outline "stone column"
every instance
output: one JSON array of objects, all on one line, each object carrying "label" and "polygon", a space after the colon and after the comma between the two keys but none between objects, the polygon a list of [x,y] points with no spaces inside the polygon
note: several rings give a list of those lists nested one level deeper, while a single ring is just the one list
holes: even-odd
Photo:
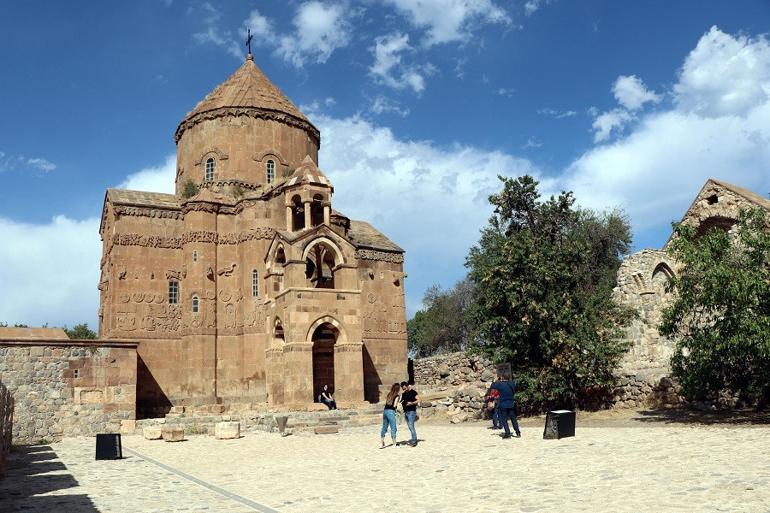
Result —
[{"label": "stone column", "polygon": [[284,372],[283,370],[284,396],[284,404],[290,407],[306,407],[313,402],[313,386],[312,343],[302,342],[298,343],[287,343],[283,348]]},{"label": "stone column", "polygon": [[361,342],[353,343],[343,343],[337,342],[334,347],[334,360],[335,398],[339,403],[356,404],[364,402],[364,389],[363,358],[362,353],[363,345]]},{"label": "stone column", "polygon": [[324,225],[329,226],[330,226],[330,209],[331,211],[330,205],[327,201],[323,206],[324,224]]},{"label": "stone column", "polygon": [[283,349],[278,347],[265,350],[265,370],[266,386],[268,397],[268,404],[272,406],[284,404],[284,387],[283,376],[284,372],[283,357]]},{"label": "stone column", "polygon": [[306,201],[302,204],[304,204],[304,211],[305,229],[309,229],[311,226],[311,202],[307,201]]},{"label": "stone column", "polygon": [[287,231],[291,232],[292,230],[292,210],[291,206],[286,206],[286,227]]}]

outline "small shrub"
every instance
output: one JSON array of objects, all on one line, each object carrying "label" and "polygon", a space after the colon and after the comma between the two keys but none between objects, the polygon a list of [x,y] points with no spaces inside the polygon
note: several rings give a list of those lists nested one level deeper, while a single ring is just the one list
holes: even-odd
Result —
[{"label": "small shrub", "polygon": [[184,183],[182,193],[183,198],[188,199],[194,196],[198,193],[198,187],[193,181],[188,179]]}]

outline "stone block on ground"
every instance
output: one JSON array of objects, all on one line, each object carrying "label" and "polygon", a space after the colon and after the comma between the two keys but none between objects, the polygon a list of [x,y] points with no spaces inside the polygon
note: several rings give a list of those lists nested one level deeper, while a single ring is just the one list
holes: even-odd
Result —
[{"label": "stone block on ground", "polygon": [[325,425],[321,426],[314,427],[314,433],[318,435],[319,434],[337,434],[339,431],[339,426],[335,425]]},{"label": "stone block on ground", "polygon": [[157,440],[162,438],[162,430],[161,426],[143,426],[142,430],[144,438],[148,440]]},{"label": "stone block on ground", "polygon": [[174,442],[183,441],[185,437],[185,433],[183,428],[179,427],[173,427],[167,426],[162,428],[162,437],[164,441],[169,442]]},{"label": "stone block on ground", "polygon": [[220,422],[215,425],[215,437],[218,439],[236,439],[240,437],[240,422]]},{"label": "stone block on ground", "polygon": [[120,433],[128,435],[134,433],[136,429],[136,420],[121,420]]}]

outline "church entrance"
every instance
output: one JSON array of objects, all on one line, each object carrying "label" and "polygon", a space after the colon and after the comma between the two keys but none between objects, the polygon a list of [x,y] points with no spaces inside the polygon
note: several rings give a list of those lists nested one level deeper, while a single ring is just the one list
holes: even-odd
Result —
[{"label": "church entrance", "polygon": [[313,347],[312,352],[313,384],[313,398],[314,402],[319,402],[319,396],[323,390],[323,386],[327,384],[332,394],[334,390],[334,346],[339,334],[338,330],[332,325],[328,323],[324,323],[315,330],[312,336]]}]

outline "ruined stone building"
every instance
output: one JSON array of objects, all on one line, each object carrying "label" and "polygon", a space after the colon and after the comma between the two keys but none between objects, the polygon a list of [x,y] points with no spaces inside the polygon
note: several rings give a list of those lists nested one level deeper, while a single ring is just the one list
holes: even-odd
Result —
[{"label": "ruined stone building", "polygon": [[321,134],[305,115],[260,71],[249,54],[245,63],[183,118],[174,135],[177,146],[176,194],[109,189],[105,196],[100,233],[103,243],[100,286],[99,338],[138,340],[137,410],[140,416],[162,413],[172,405],[239,404],[268,404],[302,408],[317,399],[322,384],[331,385],[339,402],[378,401],[383,388],[407,375],[403,250],[365,221],[353,220],[332,208],[333,185],[317,165]]},{"label": "ruined stone building", "polygon": [[[645,249],[626,258],[619,269],[615,294],[620,302],[635,309],[638,315],[626,330],[626,336],[632,345],[622,364],[621,371],[630,374],[645,374],[651,377],[669,375],[669,362],[675,347],[674,342],[660,335],[658,330],[663,310],[673,301],[673,295],[665,289],[667,282],[678,270],[678,264],[667,254],[665,245],[661,250]],[[713,229],[730,230],[737,221],[741,210],[760,207],[770,211],[770,200],[746,189],[713,179],[708,179],[682,218],[682,222],[695,226],[700,234]]]}]

